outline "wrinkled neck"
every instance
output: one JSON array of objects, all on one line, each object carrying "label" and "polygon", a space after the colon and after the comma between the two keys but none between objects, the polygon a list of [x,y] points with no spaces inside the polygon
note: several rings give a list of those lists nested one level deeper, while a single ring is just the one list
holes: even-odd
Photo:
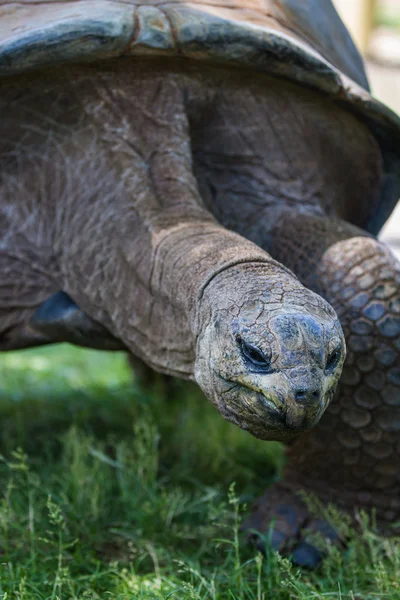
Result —
[{"label": "wrinkled neck", "polygon": [[[242,284],[243,265],[258,265],[271,274],[276,264],[267,253],[250,242],[218,225],[205,211],[201,218],[191,215],[161,219],[158,213],[156,220],[138,218],[136,214],[129,211],[129,202],[115,199],[112,213],[107,220],[103,218],[104,210],[98,210],[98,219],[92,218],[82,210],[81,218],[63,229],[63,239],[60,245],[62,278],[61,286],[86,313],[102,323],[134,353],[158,370],[183,377],[192,377],[197,335],[207,314],[204,310],[203,296],[206,289],[214,295],[213,303],[220,303],[224,295],[231,295],[228,289],[239,289]],[[246,278],[250,280],[259,276],[259,270],[247,269]],[[221,279],[230,283],[218,289]]]},{"label": "wrinkled neck", "polygon": [[271,258],[265,251],[263,259],[259,259],[254,256],[235,263],[217,273],[208,283],[203,292],[203,301],[209,303],[217,311],[232,310],[234,305],[238,310],[245,306],[255,306],[258,301],[265,303],[266,301],[282,308],[284,303],[288,301],[291,305],[296,303],[296,298],[304,294],[304,288],[292,272],[283,265]]},{"label": "wrinkled neck", "polygon": [[258,286],[259,277],[266,277],[266,281],[285,269],[272,259],[266,252],[242,237],[227,230],[213,222],[199,221],[194,223],[181,223],[170,229],[161,231],[157,236],[154,252],[154,267],[151,283],[151,288],[155,294],[162,296],[183,311],[195,336],[198,332],[201,318],[201,308],[205,294],[212,299],[212,303],[215,307],[229,304],[229,296],[246,286],[250,289]]}]

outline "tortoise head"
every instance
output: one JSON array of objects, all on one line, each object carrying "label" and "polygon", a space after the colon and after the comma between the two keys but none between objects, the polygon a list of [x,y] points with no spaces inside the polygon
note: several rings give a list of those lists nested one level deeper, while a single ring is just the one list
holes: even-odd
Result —
[{"label": "tortoise head", "polygon": [[202,327],[198,337],[195,376],[199,384],[224,417],[260,439],[287,440],[312,427],[317,423],[333,397],[342,369],[345,356],[345,341],[339,321],[332,307],[318,295],[303,287],[294,276],[282,271],[274,278],[252,277],[250,285],[246,283],[246,265],[242,265],[244,277],[227,277],[227,273],[213,281],[206,293],[208,305]]}]

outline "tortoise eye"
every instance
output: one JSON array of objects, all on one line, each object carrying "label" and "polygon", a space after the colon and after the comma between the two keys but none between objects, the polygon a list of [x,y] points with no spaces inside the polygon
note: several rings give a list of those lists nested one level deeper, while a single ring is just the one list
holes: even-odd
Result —
[{"label": "tortoise eye", "polygon": [[326,365],[325,372],[328,373],[332,373],[338,365],[340,361],[341,355],[341,351],[340,347],[338,347],[332,352],[328,358]]},{"label": "tortoise eye", "polygon": [[240,346],[241,352],[246,361],[250,363],[254,366],[259,369],[257,370],[270,371],[271,367],[271,363],[270,359],[263,354],[261,350],[254,346],[239,339],[238,341]]}]

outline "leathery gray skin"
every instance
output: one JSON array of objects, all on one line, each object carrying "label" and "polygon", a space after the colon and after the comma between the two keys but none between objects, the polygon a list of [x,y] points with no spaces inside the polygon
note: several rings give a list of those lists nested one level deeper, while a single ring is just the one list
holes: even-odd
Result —
[{"label": "leathery gray skin", "polygon": [[[384,196],[387,182],[380,148],[370,130],[351,115],[304,90],[292,89],[276,81],[266,95],[254,81],[250,85],[252,91],[245,94],[243,88],[229,94],[208,126],[198,127],[193,136],[195,143],[195,162],[203,196],[221,222],[262,247],[296,274],[305,286],[321,295],[335,308],[345,333],[347,355],[337,393],[317,425],[285,448],[288,460],[282,481],[275,484],[258,500],[245,526],[248,531],[264,533],[275,549],[292,556],[299,565],[315,566],[322,556],[315,543],[315,533],[338,544],[338,535],[302,501],[300,490],[316,496],[324,507],[331,502],[338,505],[352,517],[360,509],[375,512],[381,531],[393,532],[392,524],[400,520],[400,263],[387,247],[366,231],[356,227],[374,204]],[[261,538],[256,540],[262,550],[266,542]],[[235,165],[234,183],[230,182]],[[240,198],[246,192],[247,203]]]},{"label": "leathery gray skin", "polygon": [[[286,441],[311,428],[317,423],[333,397],[341,373],[345,355],[345,345],[342,330],[331,307],[317,296],[305,288],[294,287],[291,275],[279,269],[267,276],[258,264],[251,268],[253,277],[241,278],[240,268],[234,268],[215,278],[204,292],[203,298],[208,316],[198,335],[195,371],[196,380],[224,417],[261,439]],[[240,297],[233,303],[233,289],[240,279]]]},{"label": "leathery gray skin", "polygon": [[[261,439],[290,439],[316,424],[331,399],[342,368],[346,348],[337,315],[325,300],[303,287],[297,278],[258,246],[221,226],[203,204],[192,169],[189,122],[185,102],[189,92],[196,113],[205,86],[195,78],[187,80],[188,93],[180,81],[181,74],[171,77],[162,69],[153,71],[145,65],[132,79],[126,77],[126,65],[119,63],[103,70],[80,68],[66,69],[60,77],[53,73],[32,76],[27,85],[23,76],[3,83],[2,95],[8,118],[2,126],[3,181],[0,214],[2,230],[7,232],[0,255],[2,319],[2,349],[17,347],[21,338],[26,342],[33,327],[43,343],[60,340],[63,331],[67,339],[99,348],[99,335],[106,331],[104,348],[115,340],[159,372],[196,380],[222,415]],[[60,289],[73,302],[61,316],[38,308]],[[68,321],[81,324],[79,335],[74,336]],[[96,321],[90,341],[90,323]],[[43,315],[50,321],[47,327]]]},{"label": "leathery gray skin", "polygon": [[[381,525],[400,519],[400,330],[400,263],[375,238],[399,198],[399,119],[370,95],[362,63],[330,0],[268,0],[259,4],[242,0],[228,5],[176,2],[157,6],[109,0],[101,3],[95,16],[90,2],[27,2],[5,2],[0,27],[1,112],[0,135],[0,349],[5,350],[65,339],[93,347],[123,347],[159,372],[199,381],[209,398],[230,418],[260,436],[289,437],[313,420],[320,402],[313,394],[330,385],[311,333],[326,325],[326,304],[314,313],[307,291],[276,260],[292,270],[303,285],[324,297],[337,310],[349,348],[338,391],[318,424],[288,446],[289,463],[283,480],[268,490],[255,509],[249,528],[273,533],[272,546],[311,566],[320,559],[307,534],[328,533],[299,499],[298,490],[309,490],[324,503],[334,500],[352,515],[355,508],[375,509]],[[286,344],[290,329],[310,353],[294,368]],[[289,303],[279,317],[271,300],[280,281],[288,282],[280,301]],[[70,299],[61,312],[53,297],[61,291]],[[325,343],[326,365],[335,365],[335,350]],[[253,288],[255,263],[267,283]],[[289,402],[281,411],[281,431],[276,422],[282,394],[286,394]],[[71,68],[59,63],[91,63],[91,67]]]},{"label": "leathery gray skin", "polygon": [[[224,415],[261,437],[291,437],[311,423],[320,409],[319,389],[326,403],[334,388],[329,366],[341,370],[335,346],[316,341],[318,329],[332,337],[325,303],[310,309],[315,300],[281,264],[291,269],[305,286],[324,297],[337,310],[348,345],[347,356],[337,394],[317,425],[288,446],[289,464],[284,478],[258,502],[249,527],[269,532],[273,521],[273,547],[291,555],[301,564],[315,565],[320,556],[306,537],[316,532],[335,538],[308,510],[296,492],[307,489],[324,503],[334,500],[352,515],[355,508],[375,509],[381,526],[400,519],[400,329],[400,263],[371,234],[377,235],[399,196],[399,119],[370,95],[362,63],[330,0],[268,0],[259,4],[242,0],[226,5],[177,2],[158,6],[105,0],[94,15],[91,2],[4,2],[0,26],[0,107],[3,118],[0,127],[0,350],[67,340],[94,348],[126,348],[156,371],[198,381]],[[287,349],[288,332],[299,342],[297,349]],[[304,353],[295,368],[291,360],[302,345]],[[275,294],[286,307],[276,313]],[[89,61],[87,68],[62,66]],[[253,287],[256,263],[260,285]],[[275,290],[285,280],[281,297]],[[321,361],[323,343],[327,362]]]},{"label": "leathery gray skin", "polygon": [[[98,348],[99,331],[105,331],[104,348],[116,340],[155,371],[187,379],[197,379],[205,393],[224,415],[261,438],[293,438],[311,423],[321,399],[311,398],[318,386],[329,385],[331,374],[322,382],[322,365],[317,351],[307,364],[306,386],[292,387],[292,395],[303,388],[310,398],[285,414],[299,426],[291,429],[283,421],[279,432],[275,404],[272,413],[259,395],[276,400],[287,382],[284,318],[294,312],[307,355],[310,338],[303,335],[306,320],[326,329],[324,348],[327,364],[337,348],[327,343],[329,325],[337,336],[338,320],[322,296],[336,309],[346,334],[349,350],[337,394],[317,424],[290,444],[287,476],[259,501],[248,528],[269,532],[274,521],[274,548],[296,555],[297,562],[315,564],[306,533],[323,530],[299,499],[298,490],[309,490],[326,502],[340,502],[351,514],[355,507],[377,508],[381,520],[395,521],[400,513],[399,496],[399,290],[400,266],[378,242],[349,223],[356,217],[364,219],[380,191],[383,179],[380,149],[370,131],[352,115],[322,97],[284,81],[220,69],[141,65],[119,62],[101,67],[77,67],[2,80],[0,106],[7,118],[0,123],[0,230],[3,234],[0,249],[0,349],[5,350],[49,341],[49,326],[35,331],[33,316],[39,307],[61,289],[82,312],[70,311],[82,323],[91,346],[91,318]],[[242,341],[256,347],[280,368],[274,373],[257,373],[245,362]],[[271,326],[271,335],[280,327],[281,355],[274,352],[278,344],[264,345],[269,336],[263,325]],[[283,304],[280,317],[271,322],[277,303],[270,301],[274,292]],[[56,337],[69,323],[58,324],[52,313],[51,320]],[[265,412],[254,428],[255,414],[262,406]],[[343,353],[336,368],[339,378]]]},{"label": "leathery gray skin", "polygon": [[[345,355],[345,344],[341,327],[332,308],[318,296],[306,289],[294,284],[292,274],[271,263],[267,276],[265,266],[255,263],[233,267],[217,275],[204,289],[199,307],[198,330],[196,346],[195,379],[223,417],[260,439],[286,441],[313,427],[319,420],[332,399],[341,374]],[[43,336],[42,344],[64,341],[87,347],[109,350],[128,349],[95,321],[86,316],[66,294],[58,292],[40,306],[29,321],[28,327]],[[238,277],[242,279],[239,295],[233,306],[232,302]]]}]

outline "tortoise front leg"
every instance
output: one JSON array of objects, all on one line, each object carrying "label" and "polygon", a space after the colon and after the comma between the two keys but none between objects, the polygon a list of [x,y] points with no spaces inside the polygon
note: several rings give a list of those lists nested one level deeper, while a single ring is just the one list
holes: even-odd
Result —
[{"label": "tortoise front leg", "polygon": [[[313,431],[298,438],[287,450],[289,461],[284,480],[275,490],[268,491],[257,507],[248,525],[261,530],[267,528],[272,518],[277,517],[273,541],[278,548],[290,547],[290,537],[299,536],[299,529],[320,529],[312,519],[296,493],[300,490],[312,492],[323,501],[339,504],[352,515],[357,508],[374,509],[383,528],[400,518],[400,285],[400,264],[385,245],[345,222],[324,218],[297,216],[295,220],[284,218],[275,231],[269,249],[273,255],[296,273],[305,285],[324,296],[336,310],[345,333],[348,353],[337,395],[318,425]],[[315,549],[304,541],[306,535],[300,536],[302,542],[295,552],[298,562],[312,564],[320,559]]]},{"label": "tortoise front leg", "polygon": [[31,264],[14,248],[7,245],[8,224],[2,213],[7,207],[0,188],[0,337],[0,352],[42,345],[49,343],[48,337],[42,332],[31,327],[29,322],[37,307],[50,295],[54,293],[54,284],[32,259]]},{"label": "tortoise front leg", "polygon": [[[222,227],[205,208],[192,169],[191,129],[187,114],[188,93],[180,78],[160,70],[124,68],[113,66],[100,71],[76,67],[46,83],[48,95],[43,95],[43,80],[31,80],[28,89],[21,79],[18,101],[9,103],[9,123],[17,123],[16,131],[33,131],[34,139],[17,140],[5,129],[5,153],[17,154],[20,144],[26,150],[13,170],[0,165],[5,201],[0,210],[10,217],[4,242],[8,252],[15,248],[31,265],[32,257],[53,285],[66,294],[68,301],[59,314],[60,296],[49,300],[34,319],[39,330],[57,340],[64,339],[80,343],[96,337],[96,345],[111,336],[156,371],[196,381],[224,417],[263,439],[287,439],[315,424],[331,399],[341,372],[344,356],[344,337],[335,312],[322,298],[304,288],[293,274],[253,243]],[[75,119],[71,129],[62,123],[66,105]],[[326,357],[336,357],[328,373],[324,368]],[[36,147],[31,160],[29,144]],[[280,352],[283,344],[290,352]]]}]

